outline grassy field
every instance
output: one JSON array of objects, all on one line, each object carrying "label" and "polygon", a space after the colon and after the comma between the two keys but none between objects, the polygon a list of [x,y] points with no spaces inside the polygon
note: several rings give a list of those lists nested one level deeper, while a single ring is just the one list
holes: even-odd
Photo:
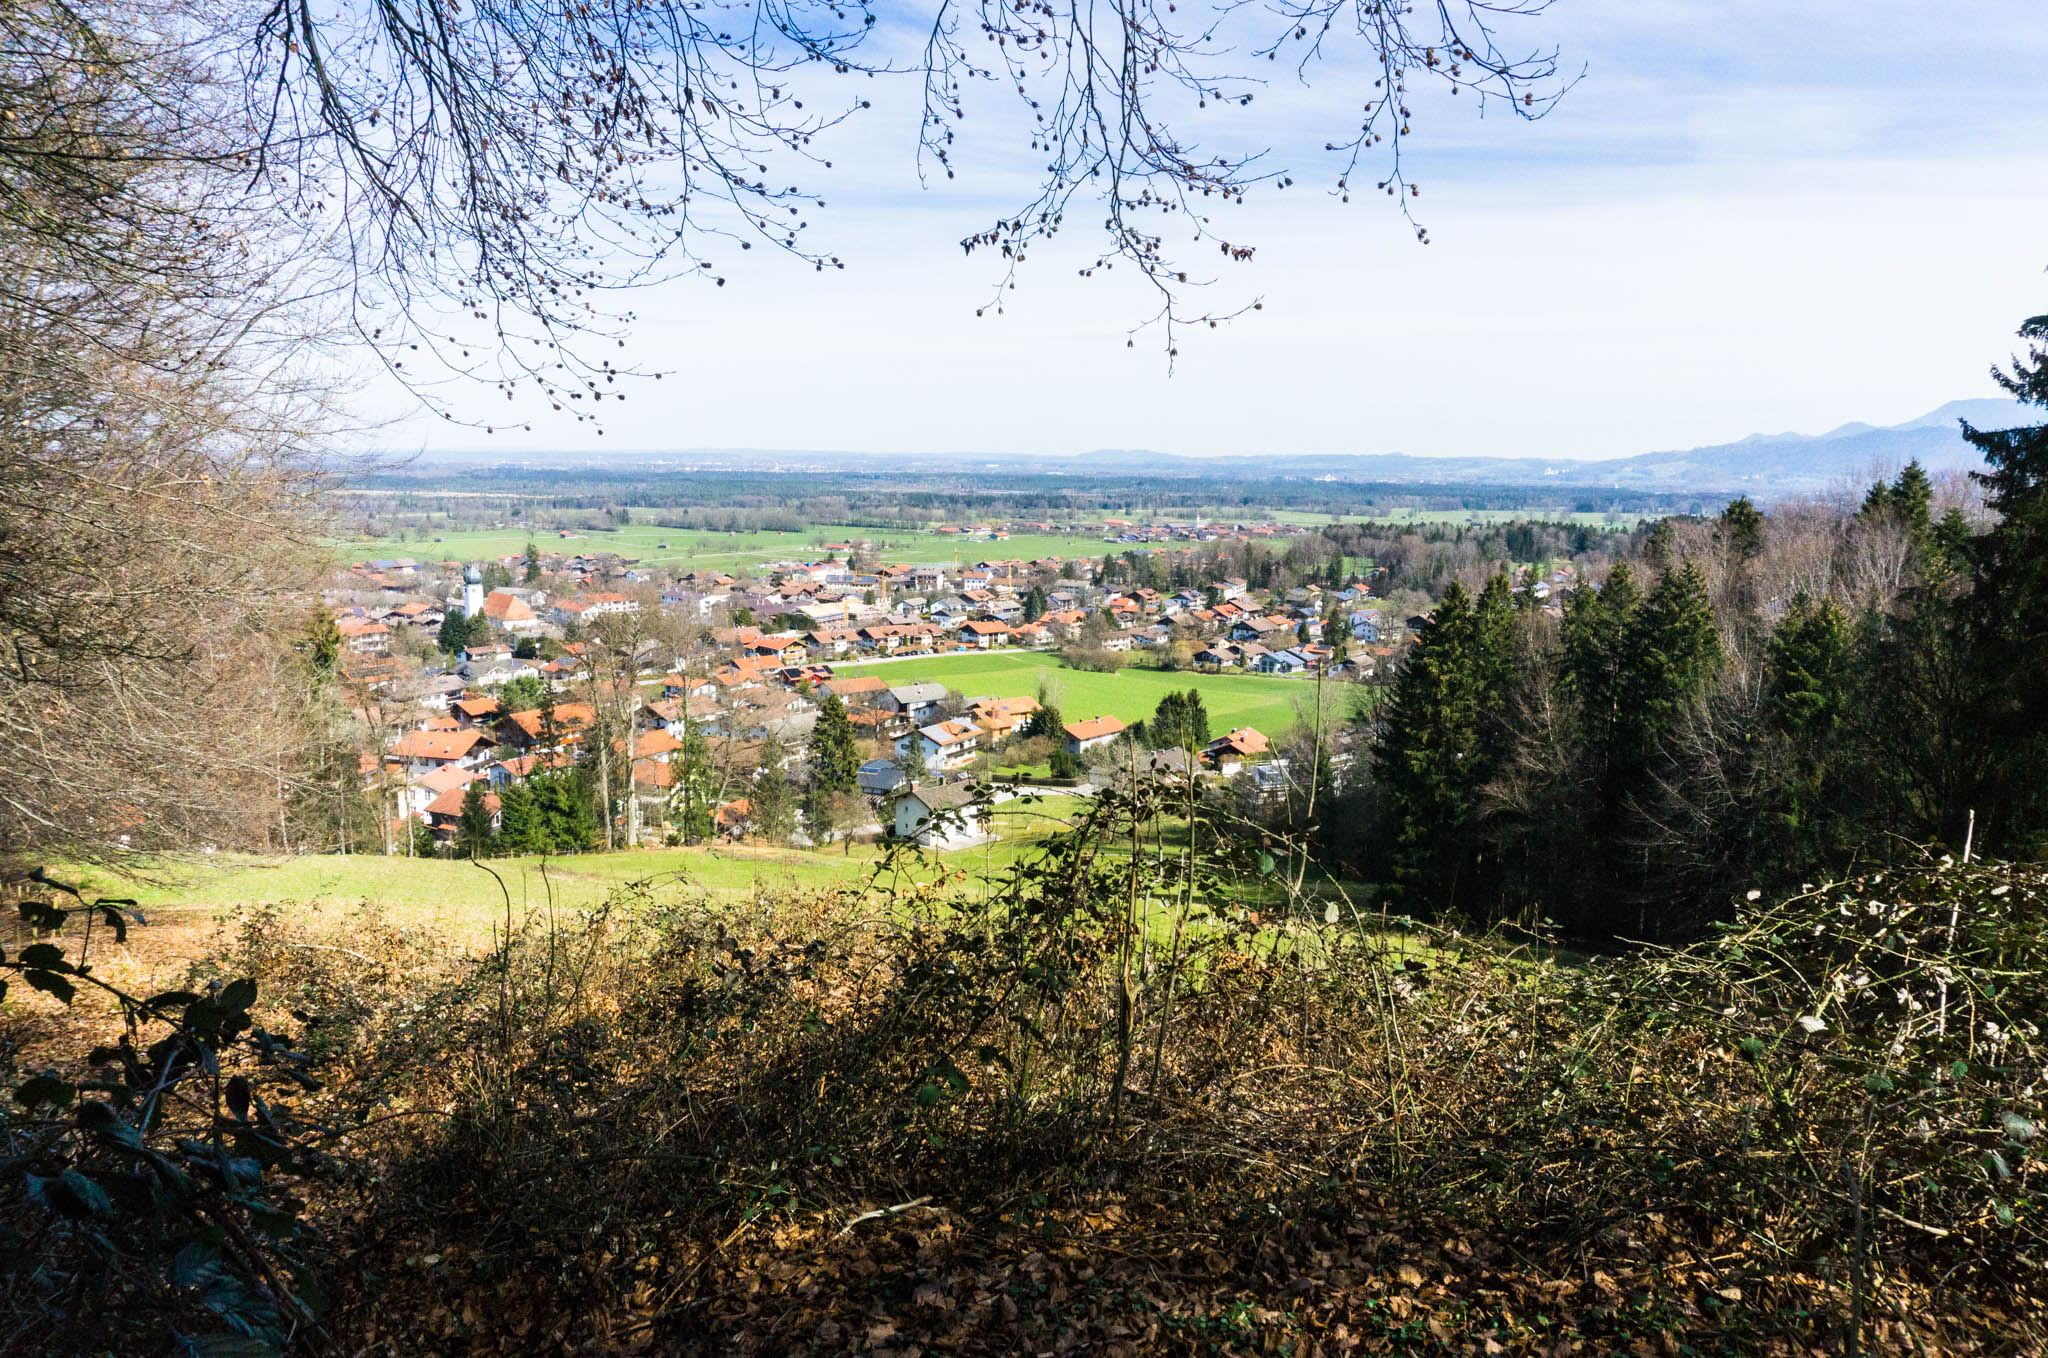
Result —
[{"label": "grassy field", "polygon": [[[956,874],[956,888],[975,892],[1039,850],[1045,838],[1075,824],[1090,804],[1081,798],[1027,793],[999,804],[989,815],[995,837],[984,844],[912,858],[892,868],[879,845],[859,843],[815,850],[741,844],[629,850],[552,858],[494,858],[480,865],[464,860],[375,855],[228,856],[156,863],[148,871],[74,867],[57,874],[88,896],[132,897],[142,911],[148,936],[137,941],[157,951],[190,952],[195,939],[260,907],[281,907],[306,922],[324,922],[345,935],[350,918],[368,909],[387,925],[427,931],[460,949],[487,946],[504,921],[508,895],[515,919],[548,909],[570,912],[592,908],[622,886],[643,885],[657,898],[675,892],[699,893],[742,909],[760,893],[851,889],[869,901],[886,900],[889,890]],[[1240,881],[1210,898],[1263,908],[1277,899],[1274,879]],[[1164,827],[1168,851],[1185,840],[1185,828]],[[1120,840],[1102,849],[1111,859],[1128,852]]]},{"label": "grassy field", "polygon": [[657,565],[683,569],[731,569],[787,558],[815,558],[824,542],[863,541],[874,543],[874,554],[886,562],[967,564],[986,559],[1098,556],[1125,548],[1090,536],[1020,534],[997,542],[902,529],[885,530],[844,525],[821,525],[799,532],[757,531],[735,532],[672,528],[638,523],[612,530],[559,532],[545,529],[457,530],[412,533],[402,537],[344,540],[331,544],[336,557],[345,563],[399,556],[427,560],[487,560],[519,555],[530,541],[543,551],[562,552],[609,551]]},{"label": "grassy field", "polygon": [[[540,859],[533,857],[495,858],[480,866],[464,860],[377,855],[224,856],[159,865],[146,872],[126,873],[107,868],[75,868],[58,876],[89,895],[133,897],[146,914],[220,910],[283,903],[318,909],[346,908],[373,901],[395,922],[428,925],[461,933],[486,933],[502,914],[507,894],[518,912],[550,905],[569,910],[591,907],[619,886],[634,883],[698,890],[715,897],[742,900],[760,889],[832,889],[873,884],[883,861],[880,847],[865,843],[819,850],[724,844],[712,847],[656,848]],[[1007,801],[990,815],[997,838],[989,844],[930,856],[932,863],[977,874],[1004,869],[1048,835],[1067,825],[1083,804],[1071,797],[1045,796]]]},{"label": "grassy field", "polygon": [[[890,683],[937,682],[966,698],[1035,696],[1043,680],[1055,693],[1063,716],[1070,721],[1108,713],[1128,722],[1150,718],[1164,694],[1193,687],[1202,693],[1213,733],[1248,724],[1271,736],[1295,724],[1297,703],[1313,702],[1316,686],[1310,681],[1275,676],[1168,673],[1132,667],[1108,674],[1070,670],[1054,654],[1043,652],[999,652],[879,661],[840,669],[846,675],[880,675]],[[1360,691],[1340,685],[1339,699],[1354,697]]]}]

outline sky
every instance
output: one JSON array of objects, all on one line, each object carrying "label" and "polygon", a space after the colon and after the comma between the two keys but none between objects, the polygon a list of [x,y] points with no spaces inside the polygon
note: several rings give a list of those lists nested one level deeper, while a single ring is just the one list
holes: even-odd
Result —
[{"label": "sky", "polygon": [[[1343,60],[1300,81],[1279,62],[1249,112],[1187,125],[1214,149],[1268,147],[1297,183],[1224,209],[1232,236],[1259,247],[1250,264],[1190,253],[1210,307],[1260,309],[1185,336],[1171,365],[1152,331],[1126,336],[1152,309],[1127,269],[1081,279],[1097,240],[1079,225],[1030,259],[1002,311],[979,316],[999,277],[987,255],[964,256],[958,241],[1027,198],[1027,173],[1004,102],[984,94],[971,109],[960,179],[919,186],[914,90],[878,82],[873,108],[833,133],[833,170],[805,178],[828,199],[808,232],[848,262],[823,274],[770,250],[726,251],[724,288],[681,279],[638,291],[625,356],[663,379],[636,383],[596,430],[520,406],[533,432],[484,432],[415,413],[393,382],[366,377],[356,408],[379,446],[401,451],[796,449],[1074,453],[1103,447],[1203,454],[1394,452],[1558,458],[1623,455],[1845,423],[1900,423],[1956,398],[1996,395],[1987,373],[2024,317],[2048,311],[2047,12],[2031,0],[1714,0],[1559,0],[1541,17],[1503,23],[1505,46],[1555,46],[1578,82],[1545,119],[1477,118],[1470,99],[1418,95],[1407,167],[1424,191],[1412,204],[1432,241],[1423,246],[1388,200],[1368,191],[1340,203],[1325,142],[1344,131],[1364,75]],[[500,418],[481,395],[457,398],[459,414]]]}]

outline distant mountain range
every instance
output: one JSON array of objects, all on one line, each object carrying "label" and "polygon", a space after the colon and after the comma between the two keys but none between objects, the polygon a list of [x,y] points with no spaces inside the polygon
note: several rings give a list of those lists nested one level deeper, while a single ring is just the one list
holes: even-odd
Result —
[{"label": "distant mountain range", "polygon": [[[2040,422],[2040,414],[2007,399],[1953,400],[1914,420],[1880,428],[1854,421],[1822,434],[1757,434],[1732,443],[1598,460],[1549,460],[1515,457],[1462,457],[1385,454],[1188,456],[1130,449],[1104,449],[1068,454],[995,454],[972,452],[886,455],[888,468],[899,473],[989,472],[1304,479],[1415,485],[1609,489],[1650,494],[1746,494],[1763,501],[1860,486],[1917,458],[1930,473],[1976,469],[1982,464],[1958,431],[1962,419],[1979,428],[1998,429]],[[488,450],[430,453],[413,465],[418,472],[439,465],[605,469],[609,471],[739,469],[790,473],[843,471],[874,466],[876,454],[818,450],[694,449],[608,453],[511,453]]]},{"label": "distant mountain range", "polygon": [[1959,422],[1967,419],[1975,428],[2002,429],[2040,421],[2041,415],[2007,399],[1953,400],[1914,420],[1884,428],[1853,422],[1821,434],[1759,434],[1731,443],[1597,460],[1546,460],[1508,457],[1438,457],[1395,454],[1186,458],[1141,451],[1103,450],[1070,459],[1076,470],[1132,471],[1144,468],[1216,472],[1226,469],[1265,476],[1310,476],[1355,481],[1435,484],[1545,485],[1675,493],[1746,493],[1763,500],[1818,493],[1846,484],[1860,485],[1916,459],[1931,473],[1980,468],[1980,458],[1960,435]]}]

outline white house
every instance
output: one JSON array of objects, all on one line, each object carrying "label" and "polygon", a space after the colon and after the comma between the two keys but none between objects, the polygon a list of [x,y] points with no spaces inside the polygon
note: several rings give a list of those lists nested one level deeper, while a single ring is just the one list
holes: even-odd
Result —
[{"label": "white house", "polygon": [[985,806],[975,803],[966,787],[956,786],[910,786],[895,797],[893,831],[897,838],[912,839],[925,848],[954,849],[982,843],[991,837],[987,827]]},{"label": "white house", "polygon": [[937,715],[939,705],[948,695],[948,691],[943,685],[934,682],[890,687],[881,704],[889,710],[901,714],[914,724],[923,725]]},{"label": "white house", "polygon": [[965,767],[981,747],[981,730],[973,722],[962,719],[954,719],[922,727],[899,738],[896,743],[898,758],[907,758],[915,741],[928,769],[936,771],[952,771]]},{"label": "white house", "polygon": [[1087,720],[1065,723],[1066,747],[1069,754],[1078,755],[1109,744],[1126,730],[1125,723],[1113,716],[1104,715]]}]

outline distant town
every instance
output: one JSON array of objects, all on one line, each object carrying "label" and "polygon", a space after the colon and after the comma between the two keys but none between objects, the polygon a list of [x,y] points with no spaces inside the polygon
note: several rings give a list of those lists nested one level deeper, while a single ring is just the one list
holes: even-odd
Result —
[{"label": "distant town", "polygon": [[[863,799],[830,834],[868,828],[953,843],[961,836],[925,830],[936,788],[994,775],[1073,786],[1130,763],[1130,748],[1157,749],[1145,731],[1145,690],[1117,693],[1117,672],[1178,674],[1195,694],[1223,679],[1264,679],[1280,720],[1218,728],[1188,750],[1203,775],[1279,782],[1286,770],[1273,727],[1292,725],[1299,700],[1373,679],[1409,642],[1415,622],[1375,594],[1370,574],[1330,568],[1323,579],[1263,588],[1205,565],[1233,559],[1213,545],[1283,542],[1304,531],[1280,522],[1135,521],[1115,517],[1089,524],[1050,520],[936,526],[940,539],[993,546],[1020,535],[1074,534],[1074,553],[1018,560],[992,551],[955,565],[878,560],[871,540],[850,537],[818,542],[813,553],[738,570],[672,569],[620,551],[564,547],[574,531],[539,532],[524,551],[479,561],[375,557],[337,569],[321,598],[340,640],[337,668],[361,742],[361,775],[386,815],[385,846],[398,853],[452,848],[475,786],[501,827],[505,791],[591,759],[590,738],[603,725],[620,764],[630,769],[632,842],[661,842],[688,834],[672,807],[692,757],[719,769],[709,829],[728,838],[760,833],[753,790],[761,775],[814,778],[805,754],[826,705],[842,708],[860,752],[854,791]],[[1525,585],[1546,607],[1557,608],[1574,576],[1569,564]],[[1064,693],[1059,725],[1046,729],[1040,697]],[[994,681],[971,658],[1005,658]]]}]

